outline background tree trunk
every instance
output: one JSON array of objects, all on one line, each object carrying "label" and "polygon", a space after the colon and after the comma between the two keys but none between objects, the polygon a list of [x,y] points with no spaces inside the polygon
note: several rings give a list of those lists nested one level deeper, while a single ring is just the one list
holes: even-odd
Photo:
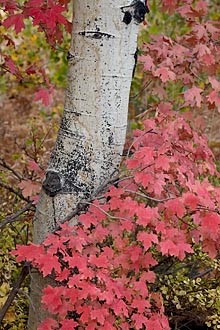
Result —
[{"label": "background tree trunk", "polygon": [[[73,0],[73,17],[72,40],[69,55],[69,66],[68,83],[64,111],[56,144],[52,153],[39,201],[34,222],[34,243],[41,243],[49,232],[56,228],[59,221],[63,221],[78,204],[82,200],[90,200],[95,197],[107,180],[114,176],[120,164],[125,138],[127,122],[127,115],[130,87],[135,60],[136,44],[138,25],[143,19],[146,12],[146,7],[141,1],[119,0]],[[47,282],[38,274],[33,272],[32,275],[30,311],[28,325],[28,330],[35,330],[45,316],[42,311],[40,301],[42,288]]]}]

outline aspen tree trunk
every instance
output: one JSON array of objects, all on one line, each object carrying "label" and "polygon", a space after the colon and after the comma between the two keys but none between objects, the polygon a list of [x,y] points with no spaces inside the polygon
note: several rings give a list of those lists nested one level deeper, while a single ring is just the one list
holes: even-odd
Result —
[{"label": "aspen tree trunk", "polygon": [[[108,179],[115,175],[120,163],[126,134],[128,104],[130,88],[135,61],[136,43],[139,23],[143,21],[146,10],[145,1],[129,0],[73,0],[73,17],[72,38],[69,56],[68,81],[64,111],[57,140],[50,159],[39,201],[34,222],[34,243],[40,244],[49,232],[53,231],[59,222],[67,218],[71,211],[77,208],[81,201],[89,201],[95,197]],[[46,285],[45,279],[33,272],[32,274],[30,311],[28,325],[28,330],[35,330],[45,316],[40,303],[42,287]]]}]

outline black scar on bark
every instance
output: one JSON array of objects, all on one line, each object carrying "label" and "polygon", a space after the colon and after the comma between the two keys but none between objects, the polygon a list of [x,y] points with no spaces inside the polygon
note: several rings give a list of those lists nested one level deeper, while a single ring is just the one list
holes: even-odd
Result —
[{"label": "black scar on bark", "polygon": [[45,192],[48,196],[53,197],[59,192],[62,190],[62,181],[60,176],[59,173],[58,173],[54,171],[49,171],[46,173],[46,177],[42,185],[43,188]]},{"label": "black scar on bark", "polygon": [[134,76],[136,67],[138,58],[138,53],[139,49],[137,47],[136,50],[134,54],[134,58],[135,62],[133,69],[132,75],[132,79]]},{"label": "black scar on bark", "polygon": [[140,23],[144,21],[145,14],[148,13],[149,13],[149,9],[147,5],[147,1],[146,4],[146,5],[141,1],[137,1],[134,5],[134,14],[133,16],[137,23]]},{"label": "black scar on bark", "polygon": [[67,60],[70,60],[74,58],[74,55],[69,52],[67,54]]},{"label": "black scar on bark", "polygon": [[123,7],[122,10],[123,14],[124,13],[123,21],[127,26],[132,20],[133,17],[134,19],[138,24],[144,21],[145,14],[150,12],[146,1],[133,0],[132,4],[128,6],[125,6],[130,8],[130,9],[126,11],[124,11],[125,7]]},{"label": "black scar on bark", "polygon": [[131,20],[132,20],[132,16],[130,12],[128,11],[127,10],[124,14],[123,21],[126,25],[130,24]]}]

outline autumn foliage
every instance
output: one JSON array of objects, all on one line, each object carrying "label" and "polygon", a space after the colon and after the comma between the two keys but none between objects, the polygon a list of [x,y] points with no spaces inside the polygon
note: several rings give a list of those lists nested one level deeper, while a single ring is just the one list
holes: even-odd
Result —
[{"label": "autumn foliage", "polygon": [[[155,289],[158,278],[158,266],[163,259],[172,258],[176,261],[183,261],[199,248],[212,259],[218,258],[220,250],[220,205],[219,173],[216,167],[214,156],[208,145],[208,140],[202,133],[204,122],[201,117],[192,115],[191,110],[220,111],[220,83],[218,79],[220,48],[219,44],[220,32],[219,22],[209,18],[207,1],[174,1],[164,0],[162,10],[170,14],[175,13],[184,24],[184,30],[176,32],[171,36],[155,35],[142,45],[142,53],[139,59],[143,77],[143,83],[150,81],[150,89],[152,96],[140,127],[133,132],[133,139],[123,161],[121,173],[115,184],[93,201],[81,201],[87,211],[80,214],[77,226],[71,227],[67,222],[60,224],[57,231],[48,235],[41,245],[18,246],[12,253],[17,256],[17,262],[28,261],[44,275],[54,279],[54,287],[50,285],[44,289],[42,301],[44,307],[51,315],[40,325],[39,330],[70,329],[84,330],[107,329],[139,329],[164,330],[169,329],[169,325],[160,291]],[[34,24],[44,31],[49,42],[53,45],[62,38],[60,25],[70,27],[62,13],[66,9],[67,1],[49,1],[31,0],[18,7],[14,1],[0,1],[10,15],[2,22],[5,27],[14,27],[16,32],[20,32],[24,26],[24,19],[31,16]],[[5,67],[22,79],[11,59],[5,55]],[[44,88],[35,95],[35,100],[42,99],[45,105],[50,103]],[[29,184],[24,182],[19,186],[27,196],[35,195],[36,191],[27,191]],[[30,165],[42,175],[36,163]]]},{"label": "autumn foliage", "polygon": [[170,104],[161,104],[155,117],[144,121],[144,130],[136,130],[132,148],[132,157],[125,160],[126,168],[117,188],[113,186],[105,195],[109,200],[102,204],[98,199],[91,204],[87,213],[81,215],[77,226],[69,227],[67,223],[61,224],[59,230],[49,235],[41,245],[18,246],[14,254],[18,255],[17,261],[31,261],[33,266],[39,269],[44,276],[51,276],[59,286],[53,287],[49,286],[44,289],[43,303],[51,314],[57,315],[58,321],[47,318],[39,329],[65,329],[79,326],[78,329],[141,329],[145,326],[151,329],[169,329],[168,322],[164,314],[163,302],[160,293],[151,291],[151,285],[156,279],[154,268],[162,256],[172,256],[182,260],[189,254],[194,252],[194,247],[201,244],[204,251],[214,258],[219,251],[220,229],[219,203],[220,191],[208,181],[208,176],[218,176],[213,160],[213,156],[204,137],[194,131],[183,117],[170,110]]}]

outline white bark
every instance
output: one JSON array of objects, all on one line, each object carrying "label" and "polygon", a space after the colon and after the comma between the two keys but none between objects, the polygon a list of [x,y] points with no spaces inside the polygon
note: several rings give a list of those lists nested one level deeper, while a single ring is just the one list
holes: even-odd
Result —
[{"label": "white bark", "polygon": [[[56,144],[51,157],[47,171],[47,178],[44,183],[37,209],[34,225],[34,243],[41,243],[47,234],[55,228],[58,221],[63,220],[77,205],[82,200],[91,200],[106,180],[112,176],[119,167],[124,144],[126,131],[129,94],[135,60],[134,55],[136,51],[136,43],[139,19],[132,18],[130,22],[124,19],[126,11],[129,19],[134,13],[134,1],[130,0],[74,0],[73,7],[74,14],[73,19],[72,40],[69,57],[69,65],[68,84],[64,112]],[[29,329],[36,330],[36,316],[42,319],[39,309],[39,289],[41,285],[35,278],[32,282],[32,302],[35,306],[35,312],[31,311],[29,319]]]}]

